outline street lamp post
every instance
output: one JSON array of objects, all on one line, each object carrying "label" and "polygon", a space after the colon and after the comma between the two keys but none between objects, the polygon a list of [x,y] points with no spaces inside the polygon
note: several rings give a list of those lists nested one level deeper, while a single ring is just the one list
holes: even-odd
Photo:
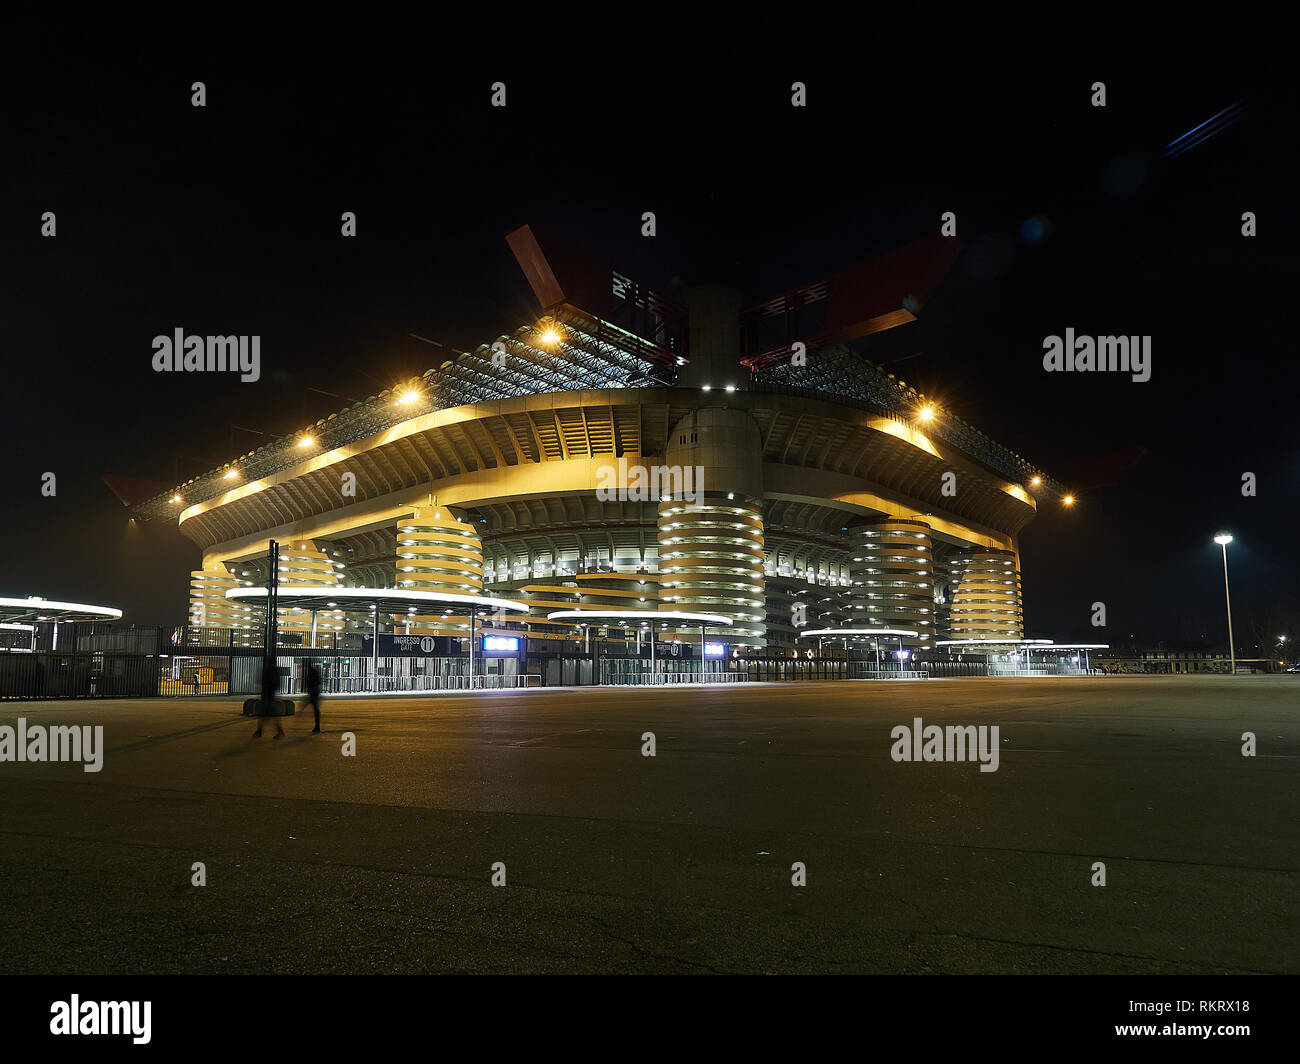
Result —
[{"label": "street lamp post", "polygon": [[1225,601],[1227,609],[1227,613],[1230,659],[1230,675],[1235,675],[1235,653],[1233,636],[1226,547],[1233,539],[1232,535],[1227,533],[1219,533],[1214,538],[1214,542],[1222,547],[1225,588]]},{"label": "street lamp post", "polygon": [[469,614],[468,672],[467,689],[471,690],[474,688],[475,666],[475,630],[476,610],[471,606]]}]

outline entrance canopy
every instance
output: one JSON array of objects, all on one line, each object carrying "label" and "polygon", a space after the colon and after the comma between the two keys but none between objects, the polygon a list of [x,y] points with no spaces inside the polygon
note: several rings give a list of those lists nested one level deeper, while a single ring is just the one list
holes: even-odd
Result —
[{"label": "entrance canopy", "polygon": [[729,626],[732,622],[728,616],[714,614],[673,611],[643,610],[575,610],[554,611],[547,615],[547,620],[553,622],[581,623],[590,621],[599,624],[630,627],[634,624],[660,622],[706,626]]},{"label": "entrance canopy", "polygon": [[1036,643],[1032,649],[1050,652],[1060,651],[1103,649],[1108,649],[1110,644],[1076,643],[1059,644],[1053,642],[1049,643]]},{"label": "entrance canopy", "polygon": [[995,651],[1000,649],[1013,650],[1030,650],[1055,651],[1109,649],[1109,644],[1077,643],[1058,644],[1049,639],[974,639],[972,640],[939,640],[936,645],[958,649],[985,650]]},{"label": "entrance canopy", "polygon": [[79,622],[117,620],[122,617],[122,611],[116,608],[51,600],[37,597],[21,598],[0,597],[0,622],[12,623],[46,621],[61,622]]},{"label": "entrance canopy", "polygon": [[854,629],[842,628],[827,628],[799,632],[799,637],[864,637],[879,636],[916,637],[919,633],[914,630],[907,630],[887,628]]},{"label": "entrance canopy", "polygon": [[941,640],[935,642],[937,646],[978,649],[1017,648],[1029,647],[1033,649],[1050,645],[1054,642],[1049,639],[992,639]]},{"label": "entrance canopy", "polygon": [[[277,589],[277,603],[280,608],[313,610],[368,611],[372,606],[382,611],[403,612],[422,606],[439,608],[454,607],[480,612],[509,612],[527,614],[530,607],[525,603],[487,596],[458,594],[399,588],[375,588],[353,587],[342,588],[288,586]],[[263,587],[231,588],[224,596],[231,600],[265,600],[269,592]]]}]

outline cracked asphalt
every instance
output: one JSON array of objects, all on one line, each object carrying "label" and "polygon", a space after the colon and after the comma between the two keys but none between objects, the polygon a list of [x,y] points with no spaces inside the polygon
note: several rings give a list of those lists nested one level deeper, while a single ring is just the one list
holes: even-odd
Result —
[{"label": "cracked asphalt", "polygon": [[[255,739],[235,700],[203,699],[0,704],[0,723],[104,724],[107,752],[99,774],[66,764],[0,763],[0,973],[813,973],[1239,973],[1300,971],[1300,676],[776,683],[671,690],[565,689],[414,698],[336,699],[324,705],[324,734],[310,735],[311,715],[288,718],[286,739]],[[1000,770],[982,774],[975,763],[894,763],[889,730],[918,716],[926,723],[1000,726]],[[1257,734],[1258,757],[1241,756],[1242,732]],[[644,731],[656,733],[657,757],[641,756]],[[356,757],[341,756],[343,732],[356,735]],[[792,886],[792,863],[805,863],[807,886]],[[205,864],[207,886],[191,885],[193,863]],[[1106,864],[1106,886],[1092,886],[1094,861]],[[493,863],[505,863],[506,886],[491,885]]]}]

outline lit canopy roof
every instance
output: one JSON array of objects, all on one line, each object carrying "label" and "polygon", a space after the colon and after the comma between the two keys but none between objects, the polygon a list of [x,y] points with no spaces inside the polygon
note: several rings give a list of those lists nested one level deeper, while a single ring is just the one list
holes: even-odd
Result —
[{"label": "lit canopy roof", "polygon": [[918,636],[918,631],[888,628],[871,628],[865,629],[851,628],[826,628],[799,632],[800,637],[826,636],[841,637],[872,636],[889,636],[912,637]]},{"label": "lit canopy roof", "polygon": [[[366,610],[373,606],[379,609],[405,612],[420,606],[464,608],[479,612],[502,612],[527,613],[530,607],[525,603],[487,596],[469,595],[397,588],[343,588],[291,586],[277,590],[277,603],[280,608],[351,611]],[[266,600],[267,588],[234,588],[227,591],[225,597],[231,600]]]},{"label": "lit canopy roof", "polygon": [[936,640],[936,645],[941,646],[968,647],[976,647],[985,648],[1007,646],[1011,647],[1049,645],[1054,641],[1048,639],[987,638],[989,639]]},{"label": "lit canopy roof", "polygon": [[551,612],[547,616],[547,621],[578,623],[592,621],[597,623],[608,622],[629,626],[633,623],[657,621],[661,622],[698,624],[702,626],[729,626],[733,622],[730,618],[722,615],[676,611],[640,610],[584,610],[577,609]]},{"label": "lit canopy roof", "polygon": [[936,646],[990,650],[1001,648],[1016,648],[1048,651],[1086,649],[1109,649],[1109,644],[1079,643],[1058,644],[1049,639],[967,639],[963,640],[938,640]]},{"label": "lit canopy roof", "polygon": [[117,620],[122,617],[122,611],[116,608],[50,600],[38,597],[20,598],[1,597],[0,602],[0,621],[11,622],[49,621],[74,622]]}]

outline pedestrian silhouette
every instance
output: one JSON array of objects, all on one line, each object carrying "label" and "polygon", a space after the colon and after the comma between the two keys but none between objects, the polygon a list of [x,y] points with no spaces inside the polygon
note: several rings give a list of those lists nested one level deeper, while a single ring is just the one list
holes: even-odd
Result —
[{"label": "pedestrian silhouette", "polygon": [[253,737],[261,737],[264,718],[272,717],[276,728],[275,740],[286,734],[279,717],[276,713],[275,697],[278,691],[278,673],[274,657],[267,656],[263,662],[262,685],[262,695],[258,704],[258,726]]},{"label": "pedestrian silhouette", "polygon": [[315,725],[312,730],[315,734],[320,732],[320,707],[322,683],[322,676],[320,667],[315,662],[309,662],[305,682],[305,690],[308,696],[308,700],[314,712]]}]

